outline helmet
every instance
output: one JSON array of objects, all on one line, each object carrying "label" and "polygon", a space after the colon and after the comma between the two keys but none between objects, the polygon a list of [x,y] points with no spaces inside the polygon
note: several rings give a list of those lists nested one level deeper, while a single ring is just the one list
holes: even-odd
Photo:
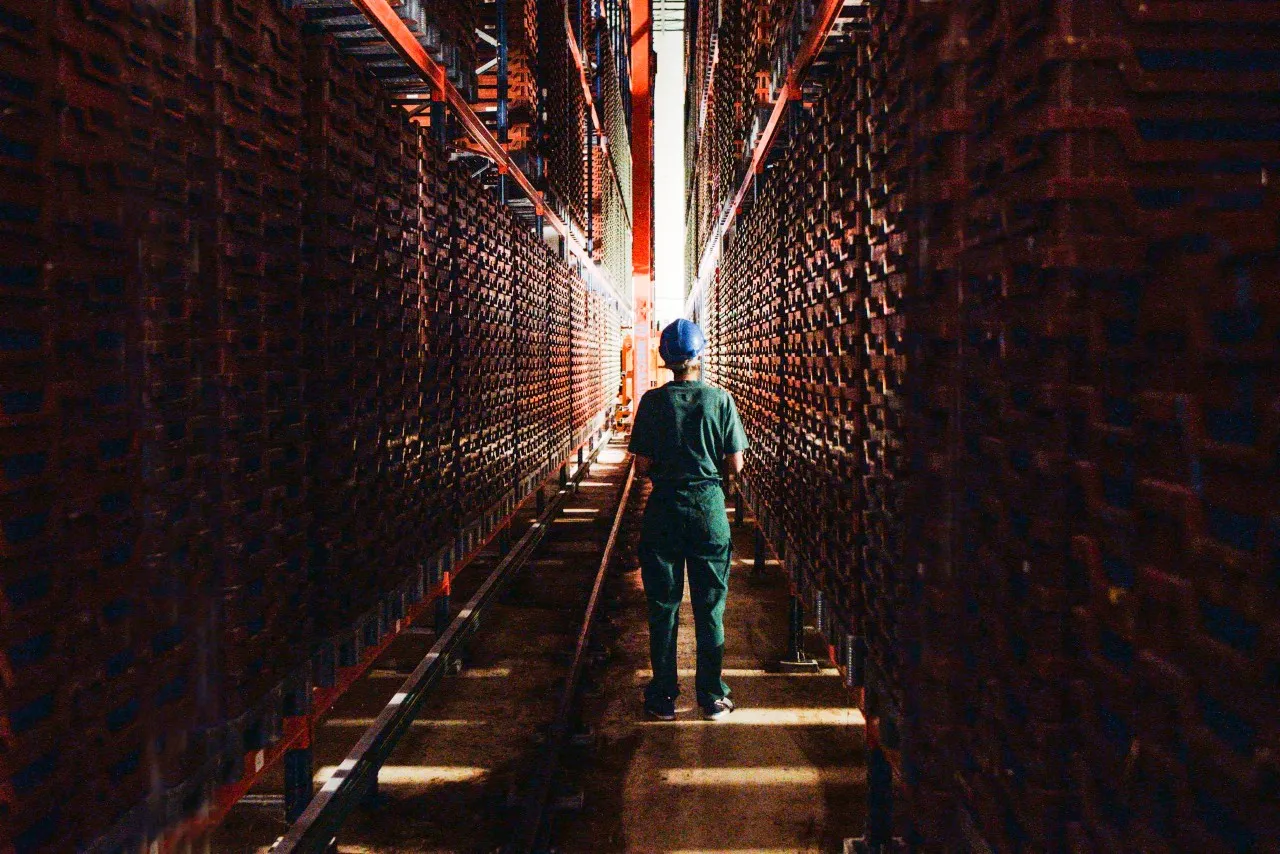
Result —
[{"label": "helmet", "polygon": [[686,319],[678,319],[663,329],[660,337],[659,352],[666,365],[676,365],[696,360],[702,353],[706,345],[706,339],[700,327],[695,323]]}]

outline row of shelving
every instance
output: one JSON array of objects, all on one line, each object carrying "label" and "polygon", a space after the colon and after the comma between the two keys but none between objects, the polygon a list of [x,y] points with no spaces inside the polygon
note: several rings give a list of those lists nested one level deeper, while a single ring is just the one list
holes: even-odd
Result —
[{"label": "row of shelving", "polygon": [[690,91],[699,95],[686,101],[686,240],[687,306],[691,308],[699,301],[718,260],[722,241],[772,151],[781,124],[791,104],[806,97],[805,79],[820,60],[843,53],[861,15],[860,4],[849,0],[814,0],[793,4],[762,1],[740,7],[698,6],[690,24],[686,47]]},{"label": "row of shelving", "polygon": [[622,20],[611,14],[616,3],[549,0],[542,12],[543,67],[547,72],[544,124],[549,187],[566,208],[569,218],[577,224],[591,248],[592,255],[629,295],[632,217],[629,116],[624,110],[624,91],[629,98],[629,49],[614,36]]},{"label": "row of shelving", "polygon": [[746,471],[750,502],[867,712],[875,742],[895,768],[895,832],[920,851],[1265,851],[1280,831],[1274,781],[1280,628],[1272,566],[1280,479],[1276,466],[1280,299],[1274,266],[1276,192],[1268,176],[1280,152],[1269,104],[1279,83],[1266,68],[1280,33],[1273,9],[1226,4],[1185,16],[1181,4],[877,3],[835,70],[785,125],[785,145],[745,203],[704,296],[711,378],[735,393],[754,443]]},{"label": "row of shelving", "polygon": [[1,845],[20,852],[74,850],[115,829],[110,845],[160,838],[182,818],[221,810],[267,762],[305,737],[298,724],[313,702],[325,706],[378,645],[422,607],[432,589],[601,424],[617,390],[618,307],[577,275],[393,105],[395,94],[327,35],[304,36],[299,19],[268,0],[224,0],[196,7],[60,0],[44,5],[0,2],[3,75],[0,235],[6,260],[0,287],[0,580]]},{"label": "row of shelving", "polygon": [[[459,88],[451,68],[441,63],[439,45],[427,23],[451,14],[449,4],[431,12],[418,4],[391,4],[388,0],[282,0],[300,13],[309,28],[323,31],[371,71],[420,126],[436,125],[432,133],[448,148],[451,158],[470,159],[475,175],[521,212],[533,227],[549,226],[561,238],[563,250],[575,258],[589,284],[609,298],[620,312],[630,315],[629,279],[617,283],[596,262],[586,213],[596,201],[586,178],[589,149],[586,127],[565,119],[564,108],[572,110],[573,90],[580,87],[579,76],[564,38],[557,39],[554,27],[565,25],[565,4],[557,0],[531,1],[515,9],[509,0],[483,9],[484,23],[495,31],[477,30],[472,34],[497,54],[474,71],[492,71],[507,84],[507,98],[487,103]],[[535,62],[539,99],[528,106],[533,115],[533,127],[526,129],[535,142],[530,148],[511,142],[513,107],[518,115],[523,105],[511,98],[513,44],[518,83],[519,62]],[[496,38],[499,8],[507,37],[505,42]],[[461,0],[467,10],[481,0]]]},{"label": "row of shelving", "polygon": [[480,89],[476,107],[477,112],[492,112],[495,135],[505,136],[504,144],[514,153],[532,154],[537,150],[536,125],[540,96],[538,82],[538,3],[534,0],[485,0],[480,4],[483,35],[478,44],[480,64],[477,69]]}]

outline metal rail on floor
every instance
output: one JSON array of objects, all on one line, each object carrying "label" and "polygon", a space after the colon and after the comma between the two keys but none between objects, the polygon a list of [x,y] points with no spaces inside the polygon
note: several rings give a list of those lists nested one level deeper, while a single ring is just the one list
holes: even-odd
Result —
[{"label": "metal rail on floor", "polygon": [[560,757],[572,733],[574,711],[577,705],[580,684],[586,664],[588,649],[607,574],[635,475],[634,457],[630,464],[609,534],[602,555],[577,641],[574,657],[558,703],[556,716],[549,728],[544,748],[524,801],[522,814],[513,840],[506,850],[506,854],[528,854],[545,849],[538,846],[546,826],[545,818],[560,765]]},{"label": "metal rail on floor", "polygon": [[[551,522],[573,492],[569,485],[575,486],[583,480],[589,468],[589,463],[579,467],[569,484],[562,488],[530,528],[514,545],[429,650],[329,779],[324,784],[303,813],[284,836],[270,850],[271,854],[321,854],[330,850],[335,834],[376,783],[379,770],[403,735],[407,732],[434,685],[444,676],[455,653],[466,639],[479,627],[482,614],[495,600],[507,582],[525,564],[545,535]],[[608,435],[591,453],[590,462],[594,462],[608,442]]]}]

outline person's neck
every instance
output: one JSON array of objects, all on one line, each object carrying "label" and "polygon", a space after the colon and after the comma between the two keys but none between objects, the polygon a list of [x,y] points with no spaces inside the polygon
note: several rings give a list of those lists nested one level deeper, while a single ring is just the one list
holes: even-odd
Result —
[{"label": "person's neck", "polygon": [[694,370],[678,374],[673,374],[673,380],[676,382],[688,382],[695,381],[699,378],[700,370]]}]

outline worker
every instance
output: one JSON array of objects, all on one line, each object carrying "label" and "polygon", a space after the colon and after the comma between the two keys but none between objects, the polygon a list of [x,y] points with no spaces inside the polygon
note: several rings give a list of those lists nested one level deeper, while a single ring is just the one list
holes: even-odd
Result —
[{"label": "worker", "polygon": [[680,694],[677,673],[677,631],[686,568],[693,607],[697,648],[695,681],[697,700],[706,720],[722,720],[735,709],[722,675],[724,638],[723,619],[729,578],[731,539],[724,492],[742,470],[747,441],[732,395],[700,381],[700,358],[707,342],[699,326],[680,318],[661,332],[659,354],[675,379],[644,394],[638,406],[629,446],[636,459],[637,475],[650,477],[653,487],[642,522],[639,557],[648,605],[652,678],[644,693],[644,711],[654,719],[670,721],[676,718],[675,699]]}]

